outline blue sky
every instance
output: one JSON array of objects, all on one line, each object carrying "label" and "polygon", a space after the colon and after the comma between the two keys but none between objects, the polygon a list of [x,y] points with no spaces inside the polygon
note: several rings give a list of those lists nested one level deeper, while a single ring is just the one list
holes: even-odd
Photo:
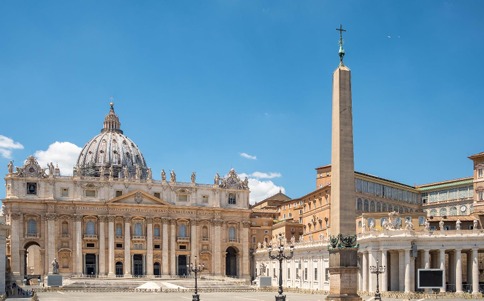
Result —
[{"label": "blue sky", "polygon": [[[412,185],[470,176],[473,167],[467,156],[484,150],[482,113],[484,108],[484,37],[484,2],[476,1],[130,1],[0,1],[0,163],[2,173],[6,174],[9,159],[19,167],[28,155],[37,154],[43,162],[60,163],[63,174],[70,171],[66,166],[77,157],[76,151],[100,131],[112,97],[125,134],[138,144],[157,180],[161,170],[176,170],[178,181],[189,181],[192,170],[197,172],[197,182],[211,183],[215,173],[226,174],[230,168],[250,176],[254,201],[281,190],[295,199],[315,189],[315,167],[330,164],[331,122],[331,76],[338,63],[338,33],[335,29],[341,24],[348,30],[345,35],[346,63],[352,70],[353,104],[356,170]],[[2,184],[0,195],[6,195]]]}]

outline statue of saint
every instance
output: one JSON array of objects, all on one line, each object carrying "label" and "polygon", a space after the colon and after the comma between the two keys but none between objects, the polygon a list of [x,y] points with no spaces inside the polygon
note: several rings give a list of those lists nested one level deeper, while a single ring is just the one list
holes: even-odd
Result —
[{"label": "statue of saint", "polygon": [[52,265],[53,273],[53,274],[57,274],[59,273],[58,268],[59,270],[59,265],[57,260],[55,257],[51,264]]},{"label": "statue of saint", "polygon": [[166,181],[166,173],[163,168],[161,174],[162,181]]},{"label": "statue of saint", "polygon": [[478,220],[477,219],[473,221],[473,229],[476,230],[478,229]]},{"label": "statue of saint", "polygon": [[128,172],[128,168],[125,166],[123,169],[124,178],[127,179],[128,179],[129,175]]},{"label": "statue of saint", "polygon": [[152,179],[152,172],[151,168],[148,168],[147,173],[147,179],[150,180]]},{"label": "statue of saint", "polygon": [[196,180],[196,173],[194,172],[192,172],[191,179],[191,183],[194,184]]},{"label": "statue of saint", "polygon": [[444,221],[442,220],[440,220],[439,225],[440,230],[443,231],[444,229]]},{"label": "statue of saint", "polygon": [[112,178],[113,178],[114,170],[113,165],[111,165],[109,169],[109,177]]},{"label": "statue of saint", "polygon": [[52,162],[51,161],[49,165],[48,163],[49,175],[52,176],[54,175],[54,166]]},{"label": "statue of saint", "polygon": [[177,182],[176,181],[176,175],[173,169],[170,173],[170,181],[173,183]]},{"label": "statue of saint", "polygon": [[461,230],[461,221],[458,219],[456,222],[456,230]]},{"label": "statue of saint", "polygon": [[217,172],[214,178],[214,185],[219,185],[220,181],[220,177],[218,173]]},{"label": "statue of saint", "polygon": [[13,172],[13,161],[10,161],[8,164],[8,174],[12,174]]}]

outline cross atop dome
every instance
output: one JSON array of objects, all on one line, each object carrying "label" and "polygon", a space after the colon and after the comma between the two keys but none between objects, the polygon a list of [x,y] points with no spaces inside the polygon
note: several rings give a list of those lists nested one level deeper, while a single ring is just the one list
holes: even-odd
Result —
[{"label": "cross atop dome", "polygon": [[342,37],[343,32],[346,32],[345,28],[344,30],[343,28],[341,24],[340,23],[340,28],[335,29],[340,32],[339,46],[340,46],[339,50],[340,64],[342,66],[344,66],[343,59],[345,52],[343,46],[343,35]]}]

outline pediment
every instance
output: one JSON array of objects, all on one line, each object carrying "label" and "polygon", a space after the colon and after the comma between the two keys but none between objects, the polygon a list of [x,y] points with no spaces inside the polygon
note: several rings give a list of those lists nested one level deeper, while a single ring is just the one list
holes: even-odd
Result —
[{"label": "pediment", "polygon": [[137,205],[141,206],[146,205],[156,205],[171,206],[168,202],[154,196],[143,191],[139,190],[135,190],[124,195],[119,196],[112,199],[107,202],[109,204],[118,204]]}]

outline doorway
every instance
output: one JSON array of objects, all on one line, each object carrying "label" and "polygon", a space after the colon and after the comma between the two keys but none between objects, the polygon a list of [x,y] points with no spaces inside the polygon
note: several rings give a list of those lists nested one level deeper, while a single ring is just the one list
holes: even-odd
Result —
[{"label": "doorway", "polygon": [[178,261],[177,271],[177,275],[182,276],[186,276],[187,274],[187,256],[185,255],[179,255],[178,258],[177,263]]},{"label": "doorway", "polygon": [[133,254],[133,276],[138,277],[142,276],[144,275],[143,270],[143,255],[139,254],[135,254],[134,256]]},{"label": "doorway", "polygon": [[226,250],[226,276],[231,277],[236,277],[237,275],[237,252],[235,248],[233,247],[228,247]]},{"label": "doorway", "polygon": [[86,254],[85,257],[85,274],[88,276],[92,277],[96,275],[97,274],[96,267],[96,254]]}]

